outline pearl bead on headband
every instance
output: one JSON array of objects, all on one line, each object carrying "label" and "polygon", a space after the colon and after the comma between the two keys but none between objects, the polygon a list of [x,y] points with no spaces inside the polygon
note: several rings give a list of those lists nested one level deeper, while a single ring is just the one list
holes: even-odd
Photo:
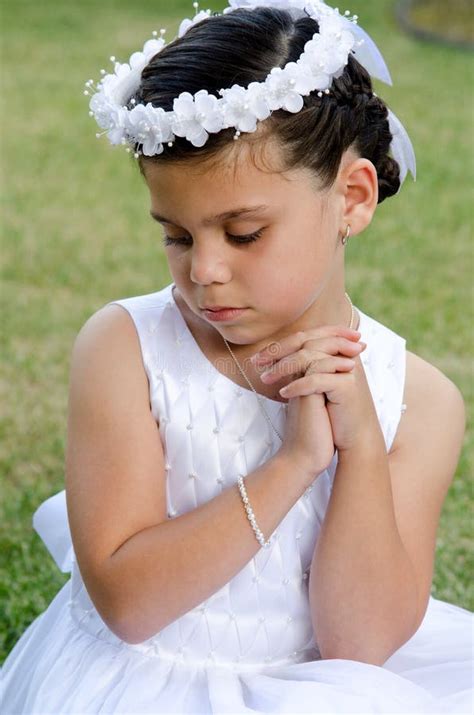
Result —
[{"label": "pearl bead on headband", "polygon": [[[140,86],[141,73],[150,61],[166,44],[163,29],[146,42],[142,51],[133,53],[127,63],[121,64],[112,56],[115,72],[108,74],[101,69],[102,78],[95,88],[93,80],[88,80],[84,94],[89,95],[93,89],[89,112],[103,131],[95,136],[106,134],[111,144],[138,147],[134,155],[154,156],[163,152],[164,144],[172,146],[176,136],[184,137],[196,147],[204,146],[210,135],[227,128],[235,128],[234,139],[238,139],[242,132],[254,132],[257,128],[257,122],[265,120],[273,111],[282,109],[295,114],[303,108],[303,97],[316,90],[319,98],[329,94],[332,80],[342,75],[350,54],[374,77],[390,85],[392,81],[386,64],[378,48],[370,37],[357,23],[358,17],[346,10],[343,14],[319,0],[230,0],[222,15],[240,8],[251,10],[257,7],[272,7],[288,11],[295,20],[308,15],[318,22],[319,29],[306,44],[298,60],[272,69],[263,82],[253,82],[246,88],[236,84],[229,88],[219,90],[220,99],[203,89],[193,95],[185,91],[173,100],[173,111],[167,111],[151,104],[136,104],[132,98]],[[416,181],[416,161],[413,147],[405,128],[389,108],[388,119],[392,135],[391,152],[400,167],[400,184],[404,181],[409,170]],[[192,26],[211,17],[211,10],[198,12],[198,3],[194,2],[195,18],[181,21],[178,37],[182,37]]]}]

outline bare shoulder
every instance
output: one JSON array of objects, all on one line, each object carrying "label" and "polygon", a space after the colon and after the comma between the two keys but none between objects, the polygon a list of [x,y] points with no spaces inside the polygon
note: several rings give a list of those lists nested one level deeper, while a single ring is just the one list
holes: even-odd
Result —
[{"label": "bare shoulder", "polygon": [[75,376],[80,377],[84,371],[83,378],[91,378],[92,371],[97,378],[103,380],[104,373],[111,377],[110,386],[114,390],[113,377],[120,378],[123,393],[132,390],[137,396],[148,404],[149,387],[138,336],[134,322],[126,309],[117,304],[108,304],[95,312],[83,324],[74,341],[71,359],[71,377]]},{"label": "bare shoulder", "polygon": [[463,402],[462,394],[456,384],[438,368],[413,352],[406,350],[406,397],[416,397],[419,391],[425,390],[425,396],[428,391],[435,391],[438,395],[441,391],[444,397],[449,392],[452,396],[457,395],[460,402]]},{"label": "bare shoulder", "polygon": [[74,350],[86,349],[94,346],[98,349],[109,347],[111,343],[122,345],[122,349],[134,351],[139,346],[137,333],[132,319],[127,310],[118,304],[108,304],[94,312],[84,323],[78,332],[74,344]]},{"label": "bare shoulder", "polygon": [[422,433],[428,441],[441,439],[442,443],[451,442],[457,445],[463,440],[466,420],[465,403],[461,392],[455,383],[438,368],[413,352],[406,350],[406,371],[403,402],[406,406],[406,410],[401,417],[396,436],[392,446],[391,452],[402,447],[419,440]]}]

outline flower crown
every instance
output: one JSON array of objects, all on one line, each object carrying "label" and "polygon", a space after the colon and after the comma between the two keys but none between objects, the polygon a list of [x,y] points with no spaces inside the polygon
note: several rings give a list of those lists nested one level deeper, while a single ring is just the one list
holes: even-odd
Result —
[{"label": "flower crown", "polygon": [[[185,138],[198,148],[207,142],[210,133],[217,133],[226,128],[235,128],[234,140],[243,132],[255,132],[258,121],[264,121],[273,111],[282,109],[295,114],[304,107],[303,97],[316,90],[319,97],[329,94],[332,79],[341,76],[351,53],[369,74],[390,85],[392,81],[383,57],[372,39],[357,23],[358,17],[346,10],[343,15],[320,0],[230,0],[222,15],[240,8],[273,7],[289,11],[293,19],[308,16],[318,21],[319,29],[306,44],[298,60],[272,69],[263,82],[252,82],[246,89],[236,84],[229,88],[219,90],[220,99],[203,89],[194,94],[183,92],[173,100],[173,111],[167,111],[151,104],[137,104],[133,98],[140,85],[142,72],[149,62],[166,44],[164,39],[165,29],[153,33],[153,38],[146,42],[142,52],[134,52],[127,63],[121,64],[112,56],[115,71],[110,74],[101,69],[102,80],[94,87],[94,80],[87,80],[84,95],[94,92],[90,102],[90,114],[104,131],[95,136],[106,134],[112,145],[129,144],[137,148],[133,153],[137,159],[139,155],[152,156],[162,153],[165,142],[171,147],[176,136]],[[400,166],[400,184],[404,180],[409,169],[416,181],[416,163],[413,147],[404,127],[392,111],[388,110],[389,125],[392,134],[391,153]],[[199,4],[194,1],[195,17],[181,21],[177,37],[182,37],[192,26],[209,18],[212,11],[198,11]]]}]

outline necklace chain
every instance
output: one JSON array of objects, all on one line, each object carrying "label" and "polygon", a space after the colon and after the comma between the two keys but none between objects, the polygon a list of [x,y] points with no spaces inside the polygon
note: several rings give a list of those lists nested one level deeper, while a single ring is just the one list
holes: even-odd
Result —
[{"label": "necklace chain", "polygon": [[[230,346],[225,338],[223,338],[226,345],[232,357],[240,372],[256,396],[260,407],[269,425],[283,443],[283,438],[272,422],[267,412],[263,406],[263,401],[262,396],[257,392],[239,363]],[[355,322],[356,313],[349,295],[345,292],[345,296],[349,302],[351,307],[351,318],[349,328],[352,329]]]}]

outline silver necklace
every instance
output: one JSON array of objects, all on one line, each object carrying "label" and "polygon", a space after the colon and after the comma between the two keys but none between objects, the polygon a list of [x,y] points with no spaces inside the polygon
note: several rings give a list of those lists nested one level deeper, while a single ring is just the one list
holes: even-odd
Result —
[{"label": "silver necklace", "polygon": [[[224,336],[223,339],[232,357],[240,372],[256,396],[260,407],[268,423],[283,443],[283,438],[272,422],[268,414],[263,406],[263,396],[258,393],[243,370]],[[349,328],[352,329],[355,322],[356,314],[351,300],[348,294],[344,293],[351,306],[351,318]]]}]

